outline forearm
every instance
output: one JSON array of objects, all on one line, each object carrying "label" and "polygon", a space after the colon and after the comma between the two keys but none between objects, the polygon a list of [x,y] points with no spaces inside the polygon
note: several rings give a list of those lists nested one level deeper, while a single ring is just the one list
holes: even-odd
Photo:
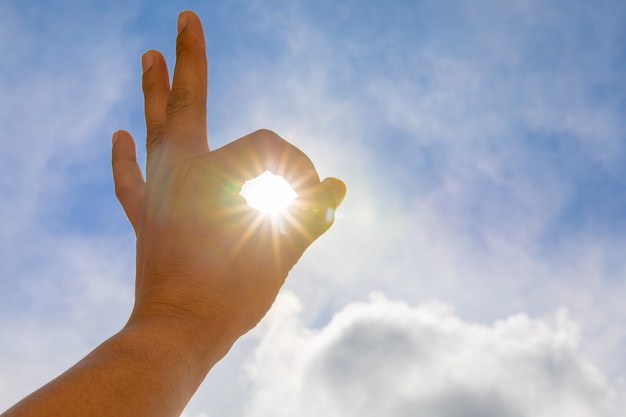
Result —
[{"label": "forearm", "polygon": [[129,325],[120,332],[99,346],[87,356],[66,372],[26,398],[4,413],[0,417],[106,416],[127,417],[149,416],[154,417],[179,416],[183,409],[210,369],[226,353],[232,341],[216,340],[214,346],[197,346],[194,330],[182,326],[175,320],[153,320],[152,322]]}]

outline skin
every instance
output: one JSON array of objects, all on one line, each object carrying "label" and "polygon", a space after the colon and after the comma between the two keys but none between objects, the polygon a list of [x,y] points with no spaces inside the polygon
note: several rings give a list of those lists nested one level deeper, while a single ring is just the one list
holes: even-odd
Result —
[{"label": "skin", "polygon": [[[309,157],[271,131],[259,130],[216,150],[210,150],[207,140],[206,119],[207,65],[204,37],[200,19],[189,10],[179,15],[175,70],[171,88],[165,60],[158,51],[148,51],[142,57],[143,77],[142,84],[145,100],[147,162],[145,182],[137,163],[134,140],[127,131],[118,131],[113,135],[112,162],[115,192],[136,234],[136,265],[135,304],[126,326],[70,369],[5,412],[2,417],[35,416],[134,416],[175,416],[179,415],[212,366],[222,358],[238,338],[256,325],[271,306],[289,271],[311,243],[331,226],[334,211],[345,195],[345,185],[334,177],[321,181]],[[262,216],[246,205],[239,193],[242,184],[266,170],[285,176],[299,196],[280,219]]]}]

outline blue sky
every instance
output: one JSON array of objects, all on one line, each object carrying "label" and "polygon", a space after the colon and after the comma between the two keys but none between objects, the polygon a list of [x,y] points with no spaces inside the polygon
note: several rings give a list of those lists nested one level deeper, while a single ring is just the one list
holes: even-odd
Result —
[{"label": "blue sky", "polygon": [[186,411],[186,416],[391,415],[490,415],[615,415],[624,404],[626,291],[626,3],[619,1],[314,1],[210,1],[149,2],[144,0],[99,2],[4,0],[0,5],[0,406],[5,408],[67,367],[123,325],[132,305],[133,235],[113,195],[109,163],[110,134],[118,128],[130,130],[140,142],[144,134],[139,57],[146,49],[160,49],[172,65],[176,14],[185,8],[198,12],[205,26],[209,61],[208,142],[215,148],[258,128],[270,128],[309,154],[323,176],[336,176],[346,181],[349,193],[332,230],[313,245],[294,270],[275,308],[260,327],[242,339],[208,378]]}]

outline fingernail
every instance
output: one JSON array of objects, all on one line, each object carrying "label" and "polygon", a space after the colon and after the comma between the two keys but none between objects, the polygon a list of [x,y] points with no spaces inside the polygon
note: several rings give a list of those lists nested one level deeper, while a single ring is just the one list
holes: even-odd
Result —
[{"label": "fingernail", "polygon": [[119,131],[115,131],[112,137],[112,146],[116,146],[115,145],[119,138]]},{"label": "fingernail", "polygon": [[338,180],[334,180],[332,184],[331,189],[335,198],[335,199],[337,206],[342,202],[346,194],[346,187],[345,185],[342,181]]},{"label": "fingernail", "polygon": [[187,24],[188,20],[187,14],[184,10],[183,12],[179,13],[178,17],[177,28],[179,34],[180,34]]},{"label": "fingernail", "polygon": [[154,57],[152,53],[148,52],[147,52],[142,55],[141,60],[142,70],[144,74],[152,65],[154,61]]}]

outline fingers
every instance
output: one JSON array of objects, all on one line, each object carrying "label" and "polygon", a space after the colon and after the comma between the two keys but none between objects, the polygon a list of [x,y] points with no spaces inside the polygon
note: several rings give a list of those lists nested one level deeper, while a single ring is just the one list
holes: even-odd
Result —
[{"label": "fingers", "polygon": [[247,180],[252,179],[268,170],[277,175],[283,176],[297,193],[301,190],[319,184],[320,180],[312,162],[302,151],[283,139],[275,133],[268,130],[258,130],[224,146],[213,152],[213,156],[224,168],[235,183],[240,187]]},{"label": "fingers", "polygon": [[294,265],[307,248],[333,224],[336,209],[343,199],[346,192],[346,185],[341,181],[334,178],[328,178],[314,186],[309,188],[291,204],[289,208],[279,216],[262,215],[252,209],[232,211],[230,220],[236,229],[243,227],[243,232],[237,234],[239,238],[231,249],[235,253],[239,252],[245,245],[252,244],[256,247],[251,253],[257,253],[262,257],[255,263],[266,268],[271,265],[283,268],[288,267],[284,274],[279,274],[283,279],[287,274],[288,269]]},{"label": "fingers", "polygon": [[[230,185],[225,189],[234,195],[240,205],[245,203],[238,193],[244,182],[254,178],[267,170],[284,177],[298,194],[298,198],[292,203],[284,217],[283,226],[283,238],[294,244],[294,248],[303,250],[332,225],[336,208],[342,202],[346,192],[346,185],[338,179],[328,178],[321,182],[313,164],[304,153],[271,131],[259,130],[226,145],[210,153],[211,162],[218,165],[224,181]],[[215,177],[216,171],[211,175]]]},{"label": "fingers", "polygon": [[146,140],[146,149],[149,156],[154,152],[156,146],[161,143],[164,137],[166,124],[166,108],[170,92],[169,77],[166,63],[162,55],[157,51],[148,51],[141,57],[143,73],[142,82],[142,87],[144,95],[144,110],[145,114],[147,135]]},{"label": "fingers", "polygon": [[124,131],[119,131],[113,134],[112,161],[112,167],[115,193],[135,231],[137,232],[142,210],[144,202],[144,191],[145,185],[142,174],[136,159],[136,151],[134,142],[130,134]]},{"label": "fingers", "polygon": [[205,41],[202,26],[199,18],[192,12],[186,11],[179,14],[178,27],[179,32],[176,45],[176,61],[171,91],[166,105],[167,121],[166,131],[168,144],[168,153],[170,145],[173,153],[186,157],[192,157],[208,151],[206,131],[207,66]]}]

